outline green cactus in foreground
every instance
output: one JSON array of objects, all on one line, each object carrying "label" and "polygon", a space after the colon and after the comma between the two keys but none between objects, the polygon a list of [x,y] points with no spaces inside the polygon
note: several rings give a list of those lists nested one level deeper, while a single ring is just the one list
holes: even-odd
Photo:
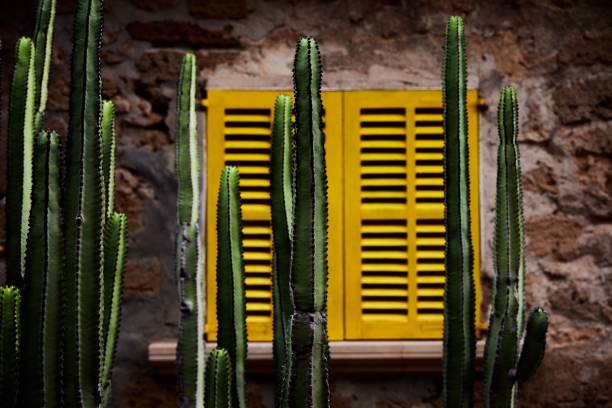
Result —
[{"label": "green cactus in foreground", "polygon": [[[544,354],[546,333],[548,322],[547,314],[538,307],[531,313],[525,330],[524,318],[525,310],[524,279],[525,269],[524,246],[524,227],[522,203],[522,189],[519,148],[517,143],[518,133],[518,104],[516,92],[512,87],[506,87],[502,90],[499,106],[499,137],[496,212],[494,243],[494,264],[496,273],[493,291],[493,306],[489,324],[489,331],[485,351],[485,402],[487,407],[498,407],[503,408],[516,406],[517,382],[527,379],[537,368]],[[519,356],[519,345],[525,331],[522,351]]]},{"label": "green cactus in foreground", "polygon": [[475,351],[475,292],[473,276],[473,248],[470,225],[470,187],[468,163],[469,159],[467,130],[466,89],[466,63],[463,20],[459,17],[451,17],[446,28],[446,37],[443,72],[443,88],[445,151],[444,155],[446,240],[445,255],[445,291],[443,359],[444,368],[443,385],[444,402],[446,407],[470,408],[473,404],[474,361]]},{"label": "green cactus in foreground", "polygon": [[223,171],[221,176],[217,207],[217,314],[218,326],[218,346],[228,351],[234,371],[232,393],[232,405],[237,408],[246,408],[245,364],[247,352],[247,337],[244,283],[245,276],[243,259],[242,236],[242,222],[240,204],[238,167],[226,166]]},{"label": "green cactus in foreground", "polygon": [[273,350],[275,366],[276,386],[275,407],[288,407],[289,380],[287,380],[291,371],[291,318],[293,311],[290,283],[291,243],[293,216],[292,186],[293,174],[293,143],[291,119],[292,104],[290,97],[283,95],[276,98],[272,134],[270,168],[271,200],[272,223],[274,244],[273,253],[273,290],[274,332]]},{"label": "green cactus in foreground", "polygon": [[0,399],[4,405],[9,407],[16,406],[19,373],[20,339],[20,291],[15,287],[0,287]]},{"label": "green cactus in foreground", "polygon": [[294,79],[296,130],[296,146],[294,180],[292,244],[290,277],[294,312],[291,321],[292,355],[289,394],[289,406],[294,407],[326,407],[330,406],[328,378],[328,346],[326,332],[327,264],[327,182],[322,115],[323,109],[320,95],[321,77],[321,67],[318,45],[313,38],[301,38],[297,46],[294,67]]},{"label": "green cactus in foreground", "polygon": [[20,288],[22,294],[20,323],[21,332],[19,373],[14,375],[17,400],[2,399],[7,406],[84,407],[105,407],[111,404],[111,371],[119,327],[123,271],[127,239],[127,221],[125,215],[114,212],[115,137],[114,132],[114,110],[111,102],[102,103],[100,93],[99,55],[102,30],[102,2],[98,0],[80,0],[76,9],[70,105],[70,134],[67,152],[65,189],[60,189],[60,145],[57,133],[40,130],[45,112],[56,0],[39,0],[34,41],[24,38],[17,43],[17,62],[12,81],[9,113],[8,198],[7,208],[8,282]]},{"label": "green cactus in foreground", "polygon": [[176,166],[178,182],[177,207],[177,276],[180,305],[179,335],[177,351],[177,366],[181,407],[201,407],[204,402],[204,355],[205,351],[203,335],[204,325],[203,295],[202,291],[203,266],[199,235],[199,190],[200,181],[198,143],[196,129],[195,105],[196,69],[196,60],[194,54],[187,54],[184,58],[181,70],[178,88],[177,121]]},{"label": "green cactus in foreground", "polygon": [[232,408],[232,368],[229,354],[225,349],[217,348],[209,355],[206,366],[205,383],[206,383],[205,392],[206,399],[204,408]]}]

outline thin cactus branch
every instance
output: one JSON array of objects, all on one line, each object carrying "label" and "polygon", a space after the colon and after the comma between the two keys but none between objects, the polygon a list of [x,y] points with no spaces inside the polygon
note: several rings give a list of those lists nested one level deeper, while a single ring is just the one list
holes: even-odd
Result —
[{"label": "thin cactus branch", "polygon": [[225,350],[221,348],[214,349],[208,358],[206,369],[205,383],[206,381],[205,393],[206,399],[205,404],[205,408],[232,408],[232,402],[231,392],[232,388],[232,368],[229,353]]},{"label": "thin cactus branch", "polygon": [[17,407],[17,396],[19,373],[20,339],[20,291],[15,287],[9,286],[7,287],[0,287],[0,400],[9,408]]},{"label": "thin cactus branch", "polygon": [[59,352],[61,323],[61,289],[63,262],[59,178],[59,142],[56,134],[41,131],[37,138],[34,153],[34,187],[32,201],[31,223],[26,261],[27,271],[24,283],[22,316],[23,322],[22,361],[21,365],[19,403],[24,406],[36,406],[55,407],[60,405],[59,379],[57,375],[60,365],[60,356]]},{"label": "thin cactus branch", "polygon": [[179,321],[179,337],[177,353],[180,398],[182,407],[201,407],[204,402],[204,380],[205,352],[203,335],[204,327],[203,282],[203,267],[201,246],[198,232],[200,211],[199,202],[199,188],[200,184],[198,143],[196,131],[195,92],[197,70],[196,57],[192,54],[186,54],[182,64],[178,87],[176,159],[176,168],[178,183],[177,206],[177,275],[179,296],[181,303]]},{"label": "thin cactus branch", "polygon": [[446,273],[445,288],[444,350],[443,355],[444,368],[443,393],[445,407],[470,408],[473,404],[473,394],[475,343],[475,292],[473,276],[473,248],[470,223],[470,187],[468,165],[469,156],[468,145],[466,99],[466,64],[463,21],[460,17],[451,17],[446,28],[446,36],[443,72],[444,129],[445,139],[444,155],[446,240],[445,255],[445,269]]},{"label": "thin cactus branch", "polygon": [[9,285],[20,286],[25,274],[25,266],[26,250],[31,204],[32,185],[33,181],[32,172],[34,137],[34,117],[36,88],[35,77],[35,54],[33,42],[28,38],[21,38],[18,42],[16,48],[16,62],[12,80],[9,110],[8,133],[7,173],[8,177],[7,190],[7,281]]},{"label": "thin cactus branch", "polygon": [[35,105],[36,109],[34,127],[35,131],[39,130],[45,113],[48,95],[47,90],[51,58],[55,16],[56,10],[56,0],[39,0],[37,13],[36,24],[33,38],[36,50],[35,61],[36,80],[37,88]]},{"label": "thin cactus branch", "polygon": [[176,144],[177,152],[176,157],[178,185],[178,223],[197,223],[199,218],[199,163],[195,107],[195,91],[197,70],[196,59],[193,54],[188,53],[184,57],[179,80],[177,111],[177,131]]},{"label": "thin cactus branch", "polygon": [[222,172],[217,207],[217,293],[218,345],[228,351],[234,370],[234,386],[232,392],[232,405],[238,408],[246,408],[245,362],[247,353],[247,337],[244,283],[244,269],[242,239],[242,222],[240,204],[238,168],[226,166]]},{"label": "thin cactus branch", "polygon": [[110,101],[104,101],[102,105],[101,130],[102,170],[104,189],[104,196],[106,205],[105,212],[105,219],[110,218],[114,212],[115,204],[115,167],[116,153],[115,116],[114,104]]},{"label": "thin cactus branch", "polygon": [[112,368],[117,346],[117,340],[121,319],[121,306],[123,283],[123,274],[125,263],[125,256],[127,249],[127,218],[125,214],[117,213],[112,213],[108,219],[105,227],[104,248],[104,317],[102,334],[104,342],[104,348],[101,355],[102,359],[100,365],[100,392],[102,396],[102,406],[110,406]]},{"label": "thin cactus branch", "polygon": [[276,386],[276,407],[288,407],[288,390],[291,359],[291,342],[290,321],[293,311],[290,282],[291,242],[293,215],[292,188],[293,164],[293,143],[291,119],[291,113],[292,105],[290,97],[281,94],[276,100],[272,135],[270,173],[272,222],[274,243],[273,254],[273,286],[274,336],[273,351],[275,364]]},{"label": "thin cactus branch", "polygon": [[527,322],[525,335],[522,349],[516,371],[516,381],[521,382],[527,380],[534,374],[543,359],[546,346],[546,336],[548,325],[548,316],[544,310],[538,307],[533,310],[530,314]]}]

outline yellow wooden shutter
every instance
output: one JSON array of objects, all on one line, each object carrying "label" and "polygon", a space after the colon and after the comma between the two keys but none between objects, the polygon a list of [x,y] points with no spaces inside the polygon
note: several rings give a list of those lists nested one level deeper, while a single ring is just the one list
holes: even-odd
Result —
[{"label": "yellow wooden shutter", "polygon": [[[344,94],[345,195],[345,337],[350,340],[369,339],[435,339],[442,338],[444,269],[443,141],[441,91],[353,91]],[[475,239],[475,269],[477,300],[480,293],[479,272],[479,241],[477,92],[468,91],[468,102],[472,221],[472,232]],[[481,321],[477,307],[477,322]]]},{"label": "yellow wooden shutter", "polygon": [[[246,300],[248,337],[250,341],[272,341],[271,254],[271,240],[269,166],[269,155],[273,106],[276,97],[282,91],[239,91],[209,90],[206,103],[208,107],[206,148],[207,152],[206,232],[207,276],[206,280],[207,306],[206,326],[207,340],[215,342],[217,333],[216,306],[216,201],[219,179],[223,165],[238,165],[240,172],[240,190],[242,202],[244,255],[246,278]],[[343,195],[342,184],[342,123],[342,96],[340,92],[323,92],[322,97],[325,108],[326,152],[330,188],[329,195],[329,267],[330,273],[329,288],[328,327],[330,340],[343,339],[343,312],[342,293],[343,289],[342,206]]]}]

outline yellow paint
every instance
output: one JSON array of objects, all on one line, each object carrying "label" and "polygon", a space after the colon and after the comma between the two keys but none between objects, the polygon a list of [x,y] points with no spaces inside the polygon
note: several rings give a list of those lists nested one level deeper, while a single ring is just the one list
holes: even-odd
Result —
[{"label": "yellow paint", "polygon": [[[325,108],[326,155],[329,184],[329,264],[328,331],[330,340],[389,339],[438,339],[442,337],[444,216],[441,168],[442,153],[441,96],[440,91],[324,91],[322,95]],[[215,221],[218,181],[224,163],[238,164],[241,174],[244,228],[248,336],[250,341],[268,341],[272,339],[271,269],[271,238],[268,167],[272,116],[274,100],[282,91],[255,91],[211,90],[202,104],[207,107],[207,191],[206,196],[207,260],[207,340],[216,341],[216,225]],[[479,260],[478,143],[477,91],[468,91],[470,166],[472,189],[472,230],[475,241],[475,268],[477,305],[480,299]],[[477,322],[481,321],[477,307]]]},{"label": "yellow paint", "polygon": [[[345,237],[345,340],[382,339],[438,339],[442,337],[443,319],[444,256],[443,153],[442,101],[440,91],[345,91],[344,96],[344,155],[345,199],[344,203]],[[474,267],[478,305],[480,297],[479,262],[478,143],[477,91],[469,91],[468,96],[470,159],[472,226],[476,254]],[[478,309],[477,322],[481,321]]]}]

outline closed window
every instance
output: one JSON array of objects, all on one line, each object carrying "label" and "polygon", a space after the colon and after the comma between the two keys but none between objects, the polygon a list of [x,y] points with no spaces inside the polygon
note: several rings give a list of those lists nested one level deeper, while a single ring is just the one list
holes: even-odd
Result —
[{"label": "closed window", "polygon": [[[441,91],[323,91],[329,207],[329,246],[328,333],[330,340],[441,339],[443,324],[444,244],[443,137]],[[272,337],[271,245],[269,154],[273,106],[277,95],[292,92],[264,91],[209,90],[207,101],[206,167],[207,175],[206,230],[207,341],[216,341],[216,241],[215,222],[218,182],[223,165],[236,165],[240,168],[248,335],[250,341],[270,341]],[[479,269],[480,252],[479,237],[477,91],[470,90],[468,98],[472,226],[475,248],[474,268],[478,305],[480,292]],[[478,306],[476,322],[480,321]]]}]

